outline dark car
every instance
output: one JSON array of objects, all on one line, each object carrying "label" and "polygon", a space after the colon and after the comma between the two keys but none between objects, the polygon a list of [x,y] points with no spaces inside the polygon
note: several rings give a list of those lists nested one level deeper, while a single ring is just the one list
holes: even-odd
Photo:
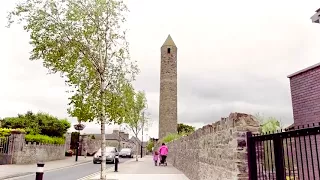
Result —
[{"label": "dark car", "polygon": [[[117,152],[118,154],[117,148],[115,147],[106,147],[106,163],[113,163],[114,165],[115,161],[115,156]],[[100,163],[102,162],[101,151],[101,147],[95,154],[93,158],[93,163],[95,164]]]},{"label": "dark car", "polygon": [[122,157],[134,158],[133,157],[133,151],[129,148],[125,148],[121,149],[121,151],[119,152],[119,156]]}]

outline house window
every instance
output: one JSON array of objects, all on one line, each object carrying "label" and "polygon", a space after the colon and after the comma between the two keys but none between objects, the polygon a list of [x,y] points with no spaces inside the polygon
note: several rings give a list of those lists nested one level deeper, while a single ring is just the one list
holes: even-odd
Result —
[{"label": "house window", "polygon": [[172,49],[168,48],[167,49],[167,53],[170,54],[170,50]]}]

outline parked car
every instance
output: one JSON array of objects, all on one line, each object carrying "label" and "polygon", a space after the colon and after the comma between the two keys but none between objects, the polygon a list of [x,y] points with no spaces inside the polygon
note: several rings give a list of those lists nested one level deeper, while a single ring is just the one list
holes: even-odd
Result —
[{"label": "parked car", "polygon": [[[115,161],[115,157],[116,153],[118,153],[117,149],[116,147],[112,147],[108,146],[110,147],[106,147],[106,163],[113,163],[114,165]],[[95,154],[93,158],[93,163],[95,164],[100,163],[102,162],[101,151],[101,147]]]},{"label": "parked car", "polygon": [[122,157],[134,158],[133,157],[133,153],[132,149],[128,148],[124,148],[120,150],[122,151],[119,152],[119,156]]}]

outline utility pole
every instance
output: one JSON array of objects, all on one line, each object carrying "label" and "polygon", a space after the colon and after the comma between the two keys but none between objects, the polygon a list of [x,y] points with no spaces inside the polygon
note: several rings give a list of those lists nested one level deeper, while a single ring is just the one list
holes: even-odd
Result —
[{"label": "utility pole", "polygon": [[141,159],[143,156],[143,139],[144,125],[144,120],[145,122],[144,115],[144,111],[142,114],[142,135],[141,148]]}]

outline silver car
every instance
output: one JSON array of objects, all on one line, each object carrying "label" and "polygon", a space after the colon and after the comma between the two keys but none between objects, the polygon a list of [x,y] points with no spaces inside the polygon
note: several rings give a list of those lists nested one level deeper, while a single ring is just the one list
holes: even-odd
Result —
[{"label": "silver car", "polygon": [[[115,161],[115,156],[118,152],[116,147],[106,147],[106,163],[113,163],[114,165]],[[102,162],[101,151],[101,147],[95,154],[93,158],[93,163],[95,164],[100,163]]]},{"label": "silver car", "polygon": [[122,157],[126,157],[133,158],[133,154],[132,149],[128,148],[124,148],[120,150],[122,151],[119,152],[119,156]]}]

